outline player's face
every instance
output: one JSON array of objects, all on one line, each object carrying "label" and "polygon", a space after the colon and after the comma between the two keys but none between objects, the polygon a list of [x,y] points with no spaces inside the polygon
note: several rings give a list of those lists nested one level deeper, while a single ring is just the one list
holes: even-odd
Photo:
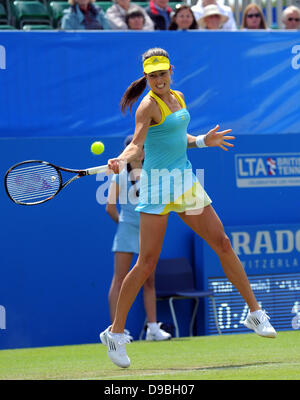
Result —
[{"label": "player's face", "polygon": [[156,71],[146,75],[150,87],[153,92],[159,94],[163,94],[169,91],[170,90],[171,78],[171,68],[170,70],[158,71]]}]

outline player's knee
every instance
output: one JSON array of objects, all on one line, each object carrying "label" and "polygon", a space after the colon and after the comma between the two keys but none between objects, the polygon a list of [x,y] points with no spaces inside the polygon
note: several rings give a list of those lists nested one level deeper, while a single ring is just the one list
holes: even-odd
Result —
[{"label": "player's knee", "polygon": [[151,257],[148,257],[144,260],[143,267],[144,270],[148,279],[155,269],[157,262],[157,260],[153,257],[149,256]]},{"label": "player's knee", "polygon": [[227,235],[225,233],[219,238],[217,248],[218,246],[218,252],[222,253],[223,254],[229,253],[232,249],[231,243]]}]

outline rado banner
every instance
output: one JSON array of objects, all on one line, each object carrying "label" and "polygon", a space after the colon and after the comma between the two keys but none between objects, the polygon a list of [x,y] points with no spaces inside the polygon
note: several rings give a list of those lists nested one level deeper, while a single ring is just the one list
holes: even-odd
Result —
[{"label": "rado banner", "polygon": [[[284,225],[260,225],[250,226],[252,225],[241,226],[225,227],[226,233],[231,241],[233,248],[240,259],[245,270],[248,275],[254,275],[272,273],[276,274],[283,273],[300,273],[300,224]],[[223,271],[217,259],[210,248],[204,244],[204,261],[208,269],[207,274],[210,276],[224,276]]]}]

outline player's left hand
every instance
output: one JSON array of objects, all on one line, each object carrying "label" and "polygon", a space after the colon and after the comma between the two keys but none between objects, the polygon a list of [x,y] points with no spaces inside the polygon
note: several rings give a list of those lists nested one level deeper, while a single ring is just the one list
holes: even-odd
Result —
[{"label": "player's left hand", "polygon": [[205,139],[205,144],[210,147],[219,147],[226,151],[228,151],[228,147],[233,147],[235,146],[231,143],[226,140],[233,140],[236,138],[233,136],[228,136],[226,135],[232,131],[232,129],[228,129],[223,131],[218,132],[219,126],[220,125],[216,125],[216,127],[212,129],[206,134]]}]

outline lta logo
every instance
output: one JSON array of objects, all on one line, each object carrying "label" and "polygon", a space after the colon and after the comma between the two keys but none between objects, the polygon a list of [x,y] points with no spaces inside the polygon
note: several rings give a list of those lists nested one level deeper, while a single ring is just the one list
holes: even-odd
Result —
[{"label": "lta logo", "polygon": [[6,69],[6,51],[4,46],[0,45],[0,69]]}]

